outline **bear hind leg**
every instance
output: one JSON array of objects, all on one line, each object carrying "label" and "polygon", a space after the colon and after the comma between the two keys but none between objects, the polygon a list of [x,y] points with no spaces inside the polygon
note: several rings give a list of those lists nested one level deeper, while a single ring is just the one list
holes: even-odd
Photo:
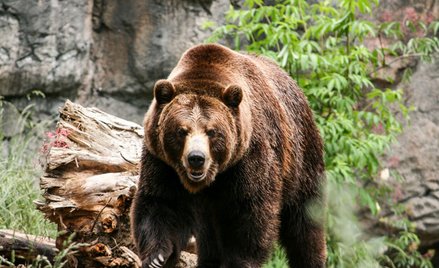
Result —
[{"label": "bear hind leg", "polygon": [[198,264],[197,268],[216,268],[220,267],[222,258],[221,253],[219,250],[219,238],[217,235],[217,231],[214,224],[213,220],[210,219],[208,213],[205,213],[202,218],[201,223],[199,227],[196,235],[197,247],[198,260]]},{"label": "bear hind leg", "polygon": [[288,209],[284,209],[281,219],[280,241],[286,252],[290,267],[313,268],[325,268],[326,254],[325,237],[323,227],[313,221],[307,214],[306,209],[297,209],[290,208]]}]

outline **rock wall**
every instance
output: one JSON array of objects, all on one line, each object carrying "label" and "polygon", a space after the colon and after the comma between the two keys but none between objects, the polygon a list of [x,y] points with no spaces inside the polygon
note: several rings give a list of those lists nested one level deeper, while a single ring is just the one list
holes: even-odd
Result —
[{"label": "rock wall", "polygon": [[132,0],[123,0],[109,1],[95,0],[92,17],[93,37],[93,49],[91,55],[91,59],[94,63],[91,80],[90,90],[80,91],[78,100],[85,105],[95,105],[111,112],[124,111],[123,117],[140,122],[147,107],[147,100],[152,98],[151,90],[155,81],[168,75],[183,52],[192,45],[202,42],[211,32],[201,30],[202,24],[208,20],[216,21],[221,23],[224,19],[224,15],[230,3],[225,0],[219,1],[169,0],[165,1],[155,0],[142,1]]},{"label": "rock wall", "polygon": [[202,24],[208,20],[223,23],[224,15],[230,4],[229,0],[148,0],[144,1],[130,0],[105,1],[101,0],[54,0],[50,1],[0,0],[0,95],[21,107],[27,105],[27,100],[24,96],[35,90],[43,91],[47,98],[40,100],[36,106],[37,114],[55,114],[59,106],[68,98],[88,106],[93,105],[118,116],[140,123],[147,108],[152,86],[157,79],[166,77],[180,56],[187,48],[204,40],[211,32],[201,30]]},{"label": "rock wall", "polygon": [[[382,178],[393,184],[395,188],[392,199],[397,202],[403,204],[410,220],[416,225],[416,230],[426,248],[434,247],[439,253],[439,106],[439,53],[433,63],[421,63],[414,59],[400,61],[393,64],[389,68],[381,70],[378,76],[391,78],[399,84],[386,86],[404,89],[406,105],[413,106],[414,111],[410,113],[410,119],[404,126],[404,131],[398,138],[396,143],[391,147],[382,163],[383,167]],[[428,23],[439,19],[439,0],[387,0],[380,3],[380,8],[374,13],[379,21],[402,21],[402,31],[409,32],[403,24],[407,21],[420,21]],[[413,69],[413,74],[409,83],[400,83],[402,73],[405,68]],[[439,254],[436,252],[435,267],[439,267]]]},{"label": "rock wall", "polygon": [[409,85],[405,87],[406,96],[408,103],[414,106],[415,110],[410,115],[410,120],[405,126],[403,134],[399,136],[398,141],[391,148],[384,166],[390,170],[397,171],[392,178],[398,180],[395,186],[394,200],[404,204],[410,218],[416,225],[417,231],[425,245],[431,245],[439,242],[439,70],[439,58],[435,63],[418,65]]},{"label": "rock wall", "polygon": [[[26,103],[24,96],[35,90],[43,91],[47,96],[47,102],[51,104],[53,97],[73,98],[77,95],[78,91],[85,86],[85,81],[90,69],[90,50],[92,42],[91,20],[89,19],[92,8],[92,1],[22,1],[0,0],[0,95],[9,100],[15,101],[22,100],[22,106]],[[41,109],[51,113],[55,112],[45,105]],[[57,102],[62,104],[62,99]]]}]

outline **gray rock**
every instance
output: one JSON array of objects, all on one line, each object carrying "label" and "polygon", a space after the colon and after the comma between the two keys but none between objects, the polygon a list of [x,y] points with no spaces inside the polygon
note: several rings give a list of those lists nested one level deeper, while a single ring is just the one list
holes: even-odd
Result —
[{"label": "gray rock", "polygon": [[57,98],[61,97],[68,98],[88,106],[95,106],[121,117],[140,122],[151,98],[151,89],[156,80],[167,76],[183,51],[195,44],[202,42],[210,34],[210,30],[203,31],[200,26],[207,20],[215,21],[220,25],[224,20],[224,13],[228,10],[230,2],[226,0],[184,0],[160,1],[154,0],[138,1],[134,0],[94,1],[79,0],[65,1],[0,0],[0,94],[11,100],[21,102],[27,94],[35,90],[45,92],[49,111],[58,103]]},{"label": "gray rock", "polygon": [[17,108],[13,104],[9,102],[3,101],[0,106],[0,136],[3,137],[10,138],[23,132],[25,124],[25,122]]},{"label": "gray rock", "polygon": [[184,251],[182,251],[181,254],[180,259],[178,264],[177,262],[176,268],[193,268],[197,267],[197,255],[195,254]]},{"label": "gray rock", "polygon": [[387,161],[387,166],[394,169],[404,180],[403,184],[399,187],[401,191],[397,199],[401,202],[405,204],[410,218],[416,225],[417,230],[421,237],[424,244],[430,245],[439,241],[439,119],[439,71],[439,60],[437,59],[435,63],[429,64],[420,64],[415,72],[409,85],[405,88],[409,104],[414,105],[415,109],[410,115],[410,122],[405,128],[403,134],[398,137],[398,143],[392,146]]},{"label": "gray rock", "polygon": [[35,1],[1,0],[0,25],[0,95],[7,96],[22,96],[34,90],[40,90],[48,94],[54,94],[66,96],[77,91],[82,84],[85,76],[88,72],[89,56],[91,41],[91,27],[88,27],[92,2],[88,1]]},{"label": "gray rock", "polygon": [[93,9],[93,46],[91,59],[94,67],[90,87],[83,88],[79,93],[78,101],[85,105],[95,105],[104,110],[122,117],[139,122],[143,115],[152,96],[151,91],[156,80],[166,78],[184,51],[188,48],[203,41],[212,31],[204,31],[200,28],[204,22],[210,20],[220,23],[224,22],[224,15],[229,6],[229,1],[224,0],[210,1],[192,1],[188,0],[176,1],[157,1],[153,0],[143,1],[130,0],[104,1],[96,0]]}]

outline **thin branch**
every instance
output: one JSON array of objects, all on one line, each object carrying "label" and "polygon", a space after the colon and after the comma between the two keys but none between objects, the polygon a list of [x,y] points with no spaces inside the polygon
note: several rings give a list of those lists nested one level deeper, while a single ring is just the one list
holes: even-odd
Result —
[{"label": "thin branch", "polygon": [[112,197],[110,197],[107,202],[104,206],[99,212],[95,219],[91,228],[90,231],[92,233],[97,222],[104,209],[106,208],[112,199]]},{"label": "thin branch", "polygon": [[392,64],[400,60],[407,58],[414,57],[418,57],[426,55],[425,53],[415,53],[413,54],[403,55],[396,58],[388,63],[387,64],[386,66],[381,66],[377,68],[369,73],[368,72],[368,76],[369,76],[378,71],[381,69],[388,67]]},{"label": "thin branch", "polygon": [[302,24],[304,28],[304,32],[307,32],[307,25],[306,20],[305,22],[302,12],[303,14],[302,10],[303,12],[302,5],[302,1],[299,0],[298,2],[299,16],[299,17],[302,22]]},{"label": "thin branch", "polygon": [[379,41],[380,45],[380,49],[382,54],[382,66],[386,66],[385,58],[384,47],[382,43],[381,32],[382,31],[379,31],[378,36]]}]

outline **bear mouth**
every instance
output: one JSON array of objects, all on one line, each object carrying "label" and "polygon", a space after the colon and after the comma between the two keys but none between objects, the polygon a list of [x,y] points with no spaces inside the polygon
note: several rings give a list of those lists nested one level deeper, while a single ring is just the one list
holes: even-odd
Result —
[{"label": "bear mouth", "polygon": [[206,176],[207,175],[203,172],[197,171],[191,171],[193,172],[188,172],[188,175],[189,179],[195,182],[199,182],[203,180]]}]

